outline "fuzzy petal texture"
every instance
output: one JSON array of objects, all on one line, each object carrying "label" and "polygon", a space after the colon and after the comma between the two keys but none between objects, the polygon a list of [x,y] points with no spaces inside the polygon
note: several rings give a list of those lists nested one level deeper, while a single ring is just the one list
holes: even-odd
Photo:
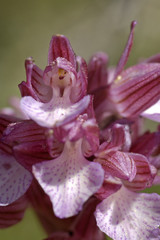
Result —
[{"label": "fuzzy petal texture", "polygon": [[82,155],[81,146],[81,139],[75,143],[66,142],[65,145],[64,150],[61,155],[57,158],[51,161],[41,163],[33,166],[33,173],[39,183],[44,190],[49,196],[53,205],[53,208],[56,216],[61,218],[65,218],[76,215],[82,208],[84,202],[101,187],[104,177],[104,173],[100,164],[87,161]]},{"label": "fuzzy petal texture", "polygon": [[149,237],[152,231],[157,228],[160,224],[160,195],[156,194],[135,193],[130,191],[123,187],[120,190],[103,201],[98,205],[96,210],[95,215],[97,222],[98,227],[99,226],[100,230],[106,233],[107,235],[115,240],[138,240],[142,239],[145,240],[151,239]]},{"label": "fuzzy petal texture", "polygon": [[41,126],[51,128],[49,127],[59,126],[64,124],[72,120],[78,116],[80,114],[84,112],[89,105],[91,100],[91,96],[87,95],[82,99],[78,102],[72,105],[68,103],[65,102],[65,99],[58,98],[56,103],[52,99],[52,101],[46,104],[44,104],[40,102],[38,102],[31,97],[26,97],[22,98],[21,103],[21,107],[22,109],[28,117],[35,121],[35,122]]},{"label": "fuzzy petal texture", "polygon": [[29,187],[32,181],[32,175],[17,162],[14,157],[7,154],[1,151],[0,152],[0,206],[5,206],[15,201],[23,195],[24,195],[27,190]]}]

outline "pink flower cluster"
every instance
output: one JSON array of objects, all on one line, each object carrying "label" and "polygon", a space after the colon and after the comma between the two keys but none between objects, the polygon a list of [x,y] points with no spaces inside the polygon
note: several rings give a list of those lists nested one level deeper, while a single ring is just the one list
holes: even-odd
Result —
[{"label": "pink flower cluster", "polygon": [[25,210],[30,202],[48,235],[47,240],[105,240],[105,234],[116,240],[137,240],[160,239],[160,196],[155,193],[142,193],[141,191],[154,185],[160,184],[160,128],[153,132],[143,130],[144,118],[148,118],[160,123],[160,54],[157,55],[124,70],[132,46],[134,29],[137,22],[133,21],[131,25],[131,31],[125,48],[116,68],[107,67],[108,59],[106,53],[100,52],[93,55],[88,64],[80,56],[76,56],[67,38],[62,35],[53,36],[50,43],[48,57],[48,64],[43,71],[35,65],[31,57],[25,61],[26,75],[26,82],[19,83],[19,88],[22,96],[21,100],[11,99],[15,109],[2,109],[0,115],[0,227],[5,228],[15,224],[22,219]]}]

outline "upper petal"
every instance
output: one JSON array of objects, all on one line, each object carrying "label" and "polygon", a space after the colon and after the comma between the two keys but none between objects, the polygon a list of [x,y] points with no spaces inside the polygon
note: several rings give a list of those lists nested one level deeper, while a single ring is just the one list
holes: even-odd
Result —
[{"label": "upper petal", "polygon": [[68,39],[68,38],[63,35],[55,35],[57,36],[53,36],[50,42],[48,56],[48,61],[49,65],[51,63],[59,57],[65,58],[67,60],[72,63],[73,67],[76,68],[76,61],[74,52]]}]

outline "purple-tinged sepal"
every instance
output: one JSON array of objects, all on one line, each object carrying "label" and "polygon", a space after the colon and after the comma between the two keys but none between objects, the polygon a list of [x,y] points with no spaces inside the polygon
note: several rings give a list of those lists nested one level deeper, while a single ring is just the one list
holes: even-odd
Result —
[{"label": "purple-tinged sepal", "polygon": [[43,81],[43,71],[35,65],[33,60],[31,59],[33,58],[29,58],[25,60],[26,76],[27,80],[25,83],[24,81],[19,84],[19,87],[22,97],[26,96],[30,96],[34,98],[34,99],[38,101],[47,102],[51,99],[52,95],[52,92],[50,87],[45,85]]},{"label": "purple-tinged sepal", "polygon": [[57,36],[53,36],[50,42],[48,56],[48,64],[50,64],[54,61],[59,57],[65,58],[69,63],[70,61],[72,65],[75,69],[76,67],[76,59],[75,54],[68,39],[63,35],[55,35]]},{"label": "purple-tinged sepal", "polygon": [[121,58],[120,59],[116,68],[115,74],[114,78],[116,79],[117,78],[119,74],[121,74],[122,71],[127,61],[132,47],[133,41],[133,39],[134,29],[137,23],[136,21],[132,21],[131,25],[131,29],[129,37],[123,53],[122,54]]},{"label": "purple-tinged sepal", "polygon": [[124,117],[132,118],[136,117],[147,109],[153,105],[159,100],[160,88],[160,63],[142,63],[137,65],[136,65],[125,70],[119,75],[112,85],[109,92],[109,97],[114,104],[119,114]]}]

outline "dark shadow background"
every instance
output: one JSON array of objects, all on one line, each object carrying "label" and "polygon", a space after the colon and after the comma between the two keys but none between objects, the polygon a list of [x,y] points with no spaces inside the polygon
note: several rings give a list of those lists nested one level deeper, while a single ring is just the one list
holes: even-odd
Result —
[{"label": "dark shadow background", "polygon": [[[83,0],[79,1],[75,0],[30,0],[26,1],[22,0],[13,1],[9,0],[4,1],[0,0],[0,7],[1,10],[0,17],[0,107],[7,106],[9,97],[20,94],[17,85],[23,80],[25,80],[24,59],[32,55],[37,65],[43,69],[47,62],[47,53],[50,39],[53,34],[64,34],[70,39],[72,46],[77,55],[82,55],[87,61],[93,53],[97,51],[106,51],[110,57],[110,64],[115,65],[118,60],[126,42],[129,32],[130,24],[132,20],[137,20],[138,23],[136,27],[134,44],[131,56],[127,65],[135,64],[141,58],[146,58],[156,53],[160,52],[160,0],[118,0]],[[45,234],[40,229],[31,211],[29,209],[22,223],[6,230],[0,230],[0,239],[37,240],[44,238]],[[148,125],[152,130],[156,127],[148,121]]]}]

